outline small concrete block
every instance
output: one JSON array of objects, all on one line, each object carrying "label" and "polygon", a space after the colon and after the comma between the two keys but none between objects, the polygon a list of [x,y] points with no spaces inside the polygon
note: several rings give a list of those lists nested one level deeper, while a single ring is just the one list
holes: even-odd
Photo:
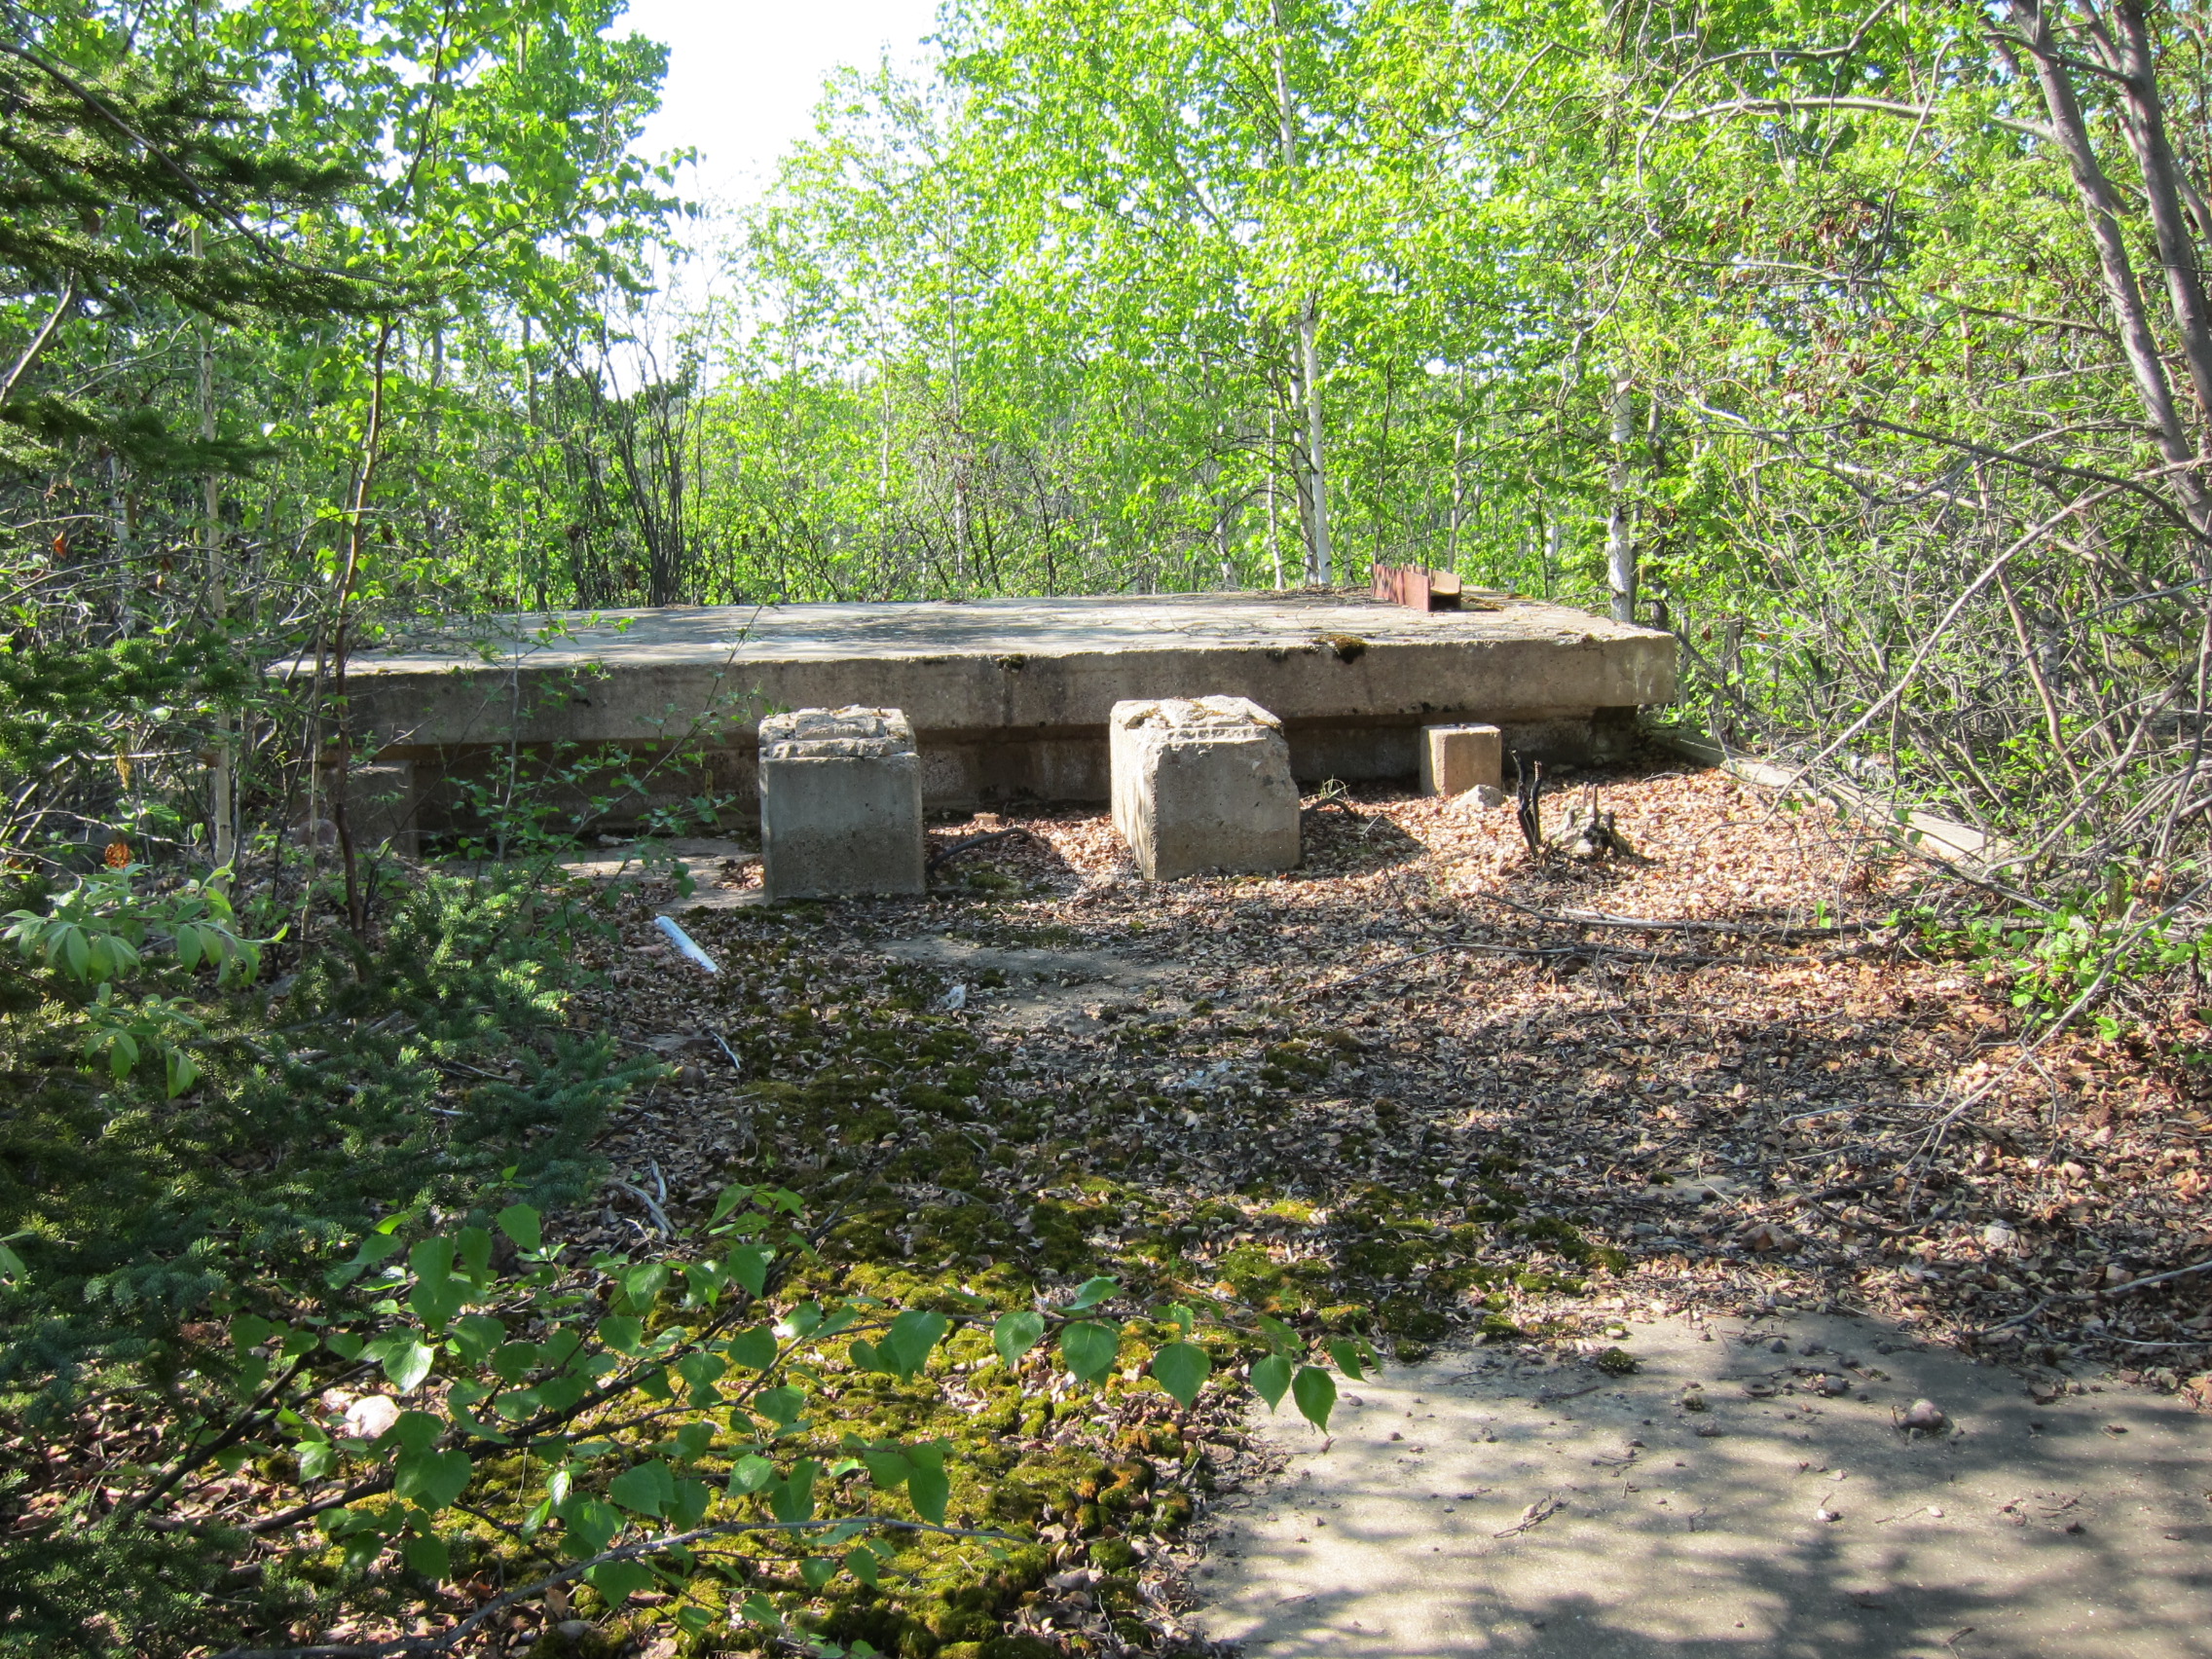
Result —
[{"label": "small concrete block", "polygon": [[386,846],[402,856],[413,857],[419,854],[417,774],[412,762],[401,760],[370,763],[353,767],[347,780],[347,824],[357,851]]},{"label": "small concrete block", "polygon": [[1109,722],[1113,815],[1116,827],[1134,853],[1144,879],[1172,880],[1199,871],[1259,872],[1292,868],[1300,862],[1299,795],[1279,719],[1243,697],[1208,696],[1196,699],[1124,700],[1114,704]]},{"label": "small concrete block", "polygon": [[901,710],[848,707],[834,710],[802,709],[761,720],[759,775],[764,893],[771,900],[868,894],[920,894],[926,889],[921,765],[910,723]]},{"label": "small concrete block", "polygon": [[1421,793],[1425,795],[1457,795],[1480,787],[1502,788],[1502,740],[1499,727],[1484,724],[1422,727],[1419,754]]}]

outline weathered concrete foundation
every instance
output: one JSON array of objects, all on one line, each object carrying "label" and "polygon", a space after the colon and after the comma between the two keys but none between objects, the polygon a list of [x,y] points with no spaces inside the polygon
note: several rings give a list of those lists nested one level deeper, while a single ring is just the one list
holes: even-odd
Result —
[{"label": "weathered concrete foundation", "polygon": [[921,769],[910,725],[899,710],[848,707],[835,710],[802,710],[768,718],[760,723],[759,796],[764,891],[773,900],[863,894],[919,894],[926,889]]},{"label": "weathered concrete foundation", "polygon": [[471,823],[503,793],[509,768],[572,807],[577,830],[626,830],[661,812],[694,824],[703,801],[725,827],[748,828],[759,810],[759,721],[782,709],[858,706],[903,709],[914,731],[925,805],[952,809],[1022,800],[1107,801],[1111,796],[1107,719],[1116,702],[1224,695],[1247,698],[1279,718],[1293,775],[1303,784],[1417,779],[1423,726],[1481,722],[1500,727],[1505,754],[1587,763],[1626,752],[1640,707],[1670,701],[1677,682],[1673,638],[1544,603],[1502,598],[1488,609],[1423,613],[1355,596],[1299,593],[878,605],[687,608],[585,616],[490,618],[480,637],[445,635],[353,659],[349,675],[358,751],[384,764],[412,764],[411,818],[429,832]]},{"label": "weathered concrete foundation", "polygon": [[1419,755],[1421,793],[1426,795],[1459,794],[1478,787],[1501,788],[1503,760],[1502,735],[1495,725],[1473,724],[1423,727]]},{"label": "weathered concrete foundation", "polygon": [[1272,715],[1244,698],[1214,696],[1194,700],[1172,699],[1119,702],[1110,713],[1113,820],[1147,880],[1172,880],[1202,871],[1245,873],[1293,869],[1301,860],[1300,799],[1280,723]]}]

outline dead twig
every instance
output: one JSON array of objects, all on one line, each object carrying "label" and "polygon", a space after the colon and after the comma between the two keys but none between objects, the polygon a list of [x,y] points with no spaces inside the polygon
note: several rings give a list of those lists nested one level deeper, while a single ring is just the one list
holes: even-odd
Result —
[{"label": "dead twig", "polygon": [[931,852],[926,862],[926,869],[934,871],[956,857],[984,845],[1015,835],[1027,835],[1031,833],[1025,827],[1015,827],[971,835]]},{"label": "dead twig", "polygon": [[1533,1529],[1566,1507],[1565,1502],[1548,1493],[1545,1497],[1527,1506],[1516,1523],[1493,1533],[1493,1537],[1502,1538],[1522,1534]]},{"label": "dead twig", "polygon": [[645,1207],[664,1237],[675,1237],[676,1231],[660,1202],[641,1188],[625,1180],[610,1177],[608,1184],[637,1200]]}]

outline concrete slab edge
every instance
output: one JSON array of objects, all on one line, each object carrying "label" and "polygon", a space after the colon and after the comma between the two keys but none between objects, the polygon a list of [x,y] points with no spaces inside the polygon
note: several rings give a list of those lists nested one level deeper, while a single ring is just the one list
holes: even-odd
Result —
[{"label": "concrete slab edge", "polygon": [[1936,814],[1899,806],[1895,801],[1833,777],[1806,775],[1796,768],[1733,753],[1707,734],[1651,726],[1649,736],[1676,754],[1718,768],[1746,782],[1778,792],[1794,791],[1831,800],[1863,822],[1880,828],[1906,851],[1978,879],[2017,860],[2019,853],[2011,843]]}]

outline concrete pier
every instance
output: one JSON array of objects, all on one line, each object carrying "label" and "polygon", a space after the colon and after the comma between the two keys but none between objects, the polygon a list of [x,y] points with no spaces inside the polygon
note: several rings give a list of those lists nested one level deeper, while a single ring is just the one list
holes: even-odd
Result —
[{"label": "concrete pier", "polygon": [[1240,593],[948,603],[690,608],[493,619],[477,631],[428,637],[355,657],[349,667],[356,752],[387,765],[413,764],[419,822],[432,830],[470,817],[468,780],[499,775],[518,752],[538,764],[601,756],[608,784],[575,785],[575,796],[617,794],[593,828],[627,828],[657,804],[726,795],[732,823],[756,812],[758,720],[780,710],[860,705],[904,709],[920,745],[925,799],[931,807],[971,806],[1024,798],[1106,801],[1110,793],[1106,721],[1116,701],[1219,694],[1247,697],[1281,718],[1300,781],[1416,778],[1422,726],[1478,721],[1501,726],[1508,752],[1584,761],[1621,745],[1639,707],[1670,701],[1677,686],[1672,636],[1539,602],[1507,598],[1462,612],[1420,612],[1349,595]]}]

